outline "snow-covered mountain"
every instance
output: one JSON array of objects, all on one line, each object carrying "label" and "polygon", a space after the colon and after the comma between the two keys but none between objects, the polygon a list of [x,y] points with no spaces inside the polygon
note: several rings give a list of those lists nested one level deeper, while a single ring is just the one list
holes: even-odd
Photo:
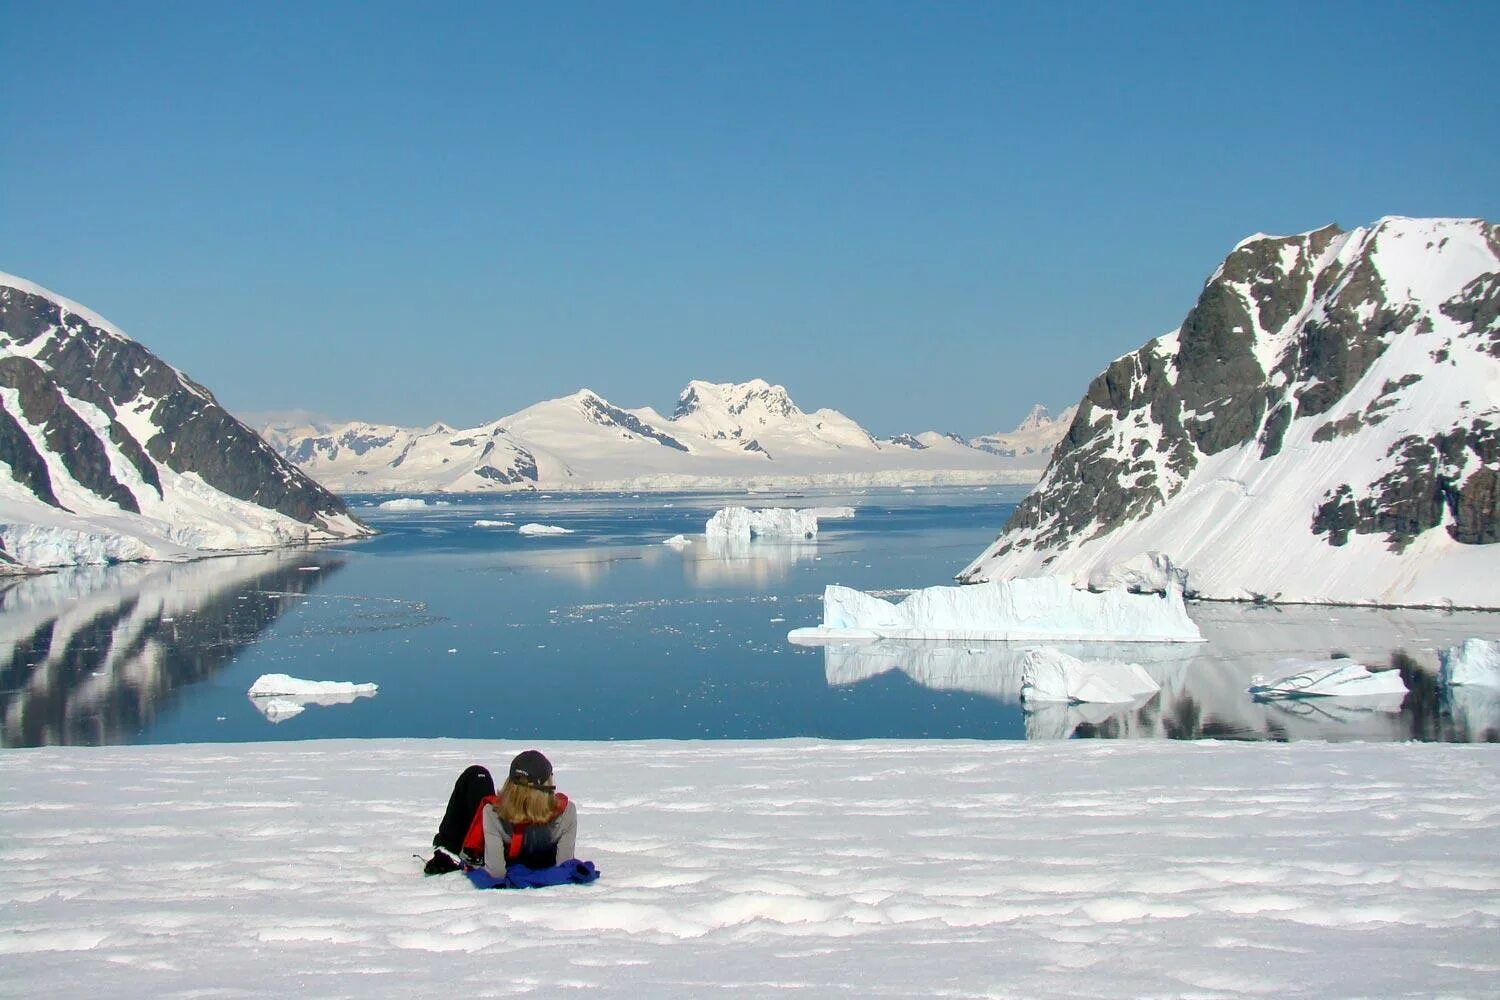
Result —
[{"label": "snow-covered mountain", "polygon": [[439,424],[423,429],[367,424],[268,426],[263,433],[281,454],[330,487],[346,491],[473,491],[522,488],[569,489],[691,489],[695,488],[883,485],[930,483],[1030,483],[1041,474],[1044,456],[1002,456],[971,447],[959,437],[931,433],[878,440],[856,422],[835,410],[801,411],[783,388],[758,379],[742,383],[691,382],[683,389],[670,419],[648,407],[624,410],[587,389],[540,403],[480,427],[456,429]]},{"label": "snow-covered mountain", "polygon": [[1092,382],[1039,487],[1025,499],[995,542],[959,576],[968,582],[1061,572],[1081,583],[1105,579],[1111,568],[1162,551],[1188,572],[1189,589],[1214,598],[1500,607],[1500,318],[1500,227],[1479,220],[1387,218],[1347,233],[1334,226],[1290,237],[1253,236],[1236,247],[1210,279],[1182,326],[1115,362]]},{"label": "snow-covered mountain", "polygon": [[91,312],[29,282],[0,273],[0,549],[0,571],[94,562],[184,558],[209,552],[261,548],[296,542],[358,536],[369,531],[350,515],[343,502],[277,455],[256,433],[225,411],[208,391]]},{"label": "snow-covered mountain", "polygon": [[1045,406],[1036,404],[1016,429],[1010,432],[999,432],[974,438],[968,441],[969,446],[1004,456],[1050,455],[1055,446],[1065,436],[1078,409],[1077,405],[1069,406],[1054,420]]}]

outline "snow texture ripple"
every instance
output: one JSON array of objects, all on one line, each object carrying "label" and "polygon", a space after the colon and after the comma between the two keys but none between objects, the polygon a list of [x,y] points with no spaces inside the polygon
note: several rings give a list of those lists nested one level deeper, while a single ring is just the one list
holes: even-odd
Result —
[{"label": "snow texture ripple", "polygon": [[[456,875],[422,879],[419,869],[456,774],[469,763],[502,764],[525,744],[445,741],[327,741],[321,743],[12,750],[0,756],[0,996],[33,996],[512,996],[697,997],[724,992],[745,996],[1170,997],[1493,996],[1500,928],[1500,760],[1492,746],[1350,744],[799,742],[547,744],[561,785],[580,806],[579,852],[605,873],[594,886],[516,892],[478,891]],[[506,958],[525,945],[523,968]]]}]

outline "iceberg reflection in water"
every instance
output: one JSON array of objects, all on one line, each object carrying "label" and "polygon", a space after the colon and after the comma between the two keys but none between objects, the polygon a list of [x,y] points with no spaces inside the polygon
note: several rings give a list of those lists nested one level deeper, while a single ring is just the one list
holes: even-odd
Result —
[{"label": "iceberg reflection in water", "polygon": [[718,535],[694,537],[694,546],[683,553],[684,571],[688,579],[696,585],[748,584],[762,586],[783,580],[798,563],[815,559],[820,551],[816,541],[772,539],[748,539]]},{"label": "iceberg reflection in water", "polygon": [[[831,686],[853,685],[894,670],[930,689],[984,695],[1006,703],[1020,703],[1026,650],[1044,647],[1088,663],[1138,663],[1162,691],[1127,704],[1026,703],[1026,737],[1033,739],[1069,737],[1371,740],[1421,739],[1466,742],[1500,740],[1500,690],[1458,688],[1441,692],[1436,685],[1437,651],[1410,642],[1416,633],[1446,632],[1456,642],[1468,624],[1460,615],[1440,620],[1436,612],[1349,608],[1254,609],[1235,605],[1196,605],[1193,612],[1208,640],[1205,644],[978,642],[961,643],[887,639],[859,641],[797,640],[797,644],[823,647],[826,682]],[[1252,675],[1286,659],[1323,660],[1334,650],[1371,665],[1398,669],[1410,690],[1405,694],[1290,700],[1257,700],[1247,691]]]}]

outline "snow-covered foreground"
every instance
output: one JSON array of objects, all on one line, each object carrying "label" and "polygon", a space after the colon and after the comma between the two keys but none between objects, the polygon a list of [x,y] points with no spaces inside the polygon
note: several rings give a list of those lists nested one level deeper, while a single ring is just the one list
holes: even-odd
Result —
[{"label": "snow-covered foreground", "polygon": [[1026,997],[1071,996],[1493,996],[1500,977],[1500,751],[1490,746],[1353,744],[838,742],[546,744],[562,786],[580,805],[580,853],[605,873],[595,886],[529,891],[477,891],[458,875],[422,879],[419,865],[457,771],[475,760],[499,767],[522,746],[497,742],[384,741],[13,750],[0,754],[0,996],[549,996],[585,989],[612,996],[693,997],[724,989],[740,995]]}]

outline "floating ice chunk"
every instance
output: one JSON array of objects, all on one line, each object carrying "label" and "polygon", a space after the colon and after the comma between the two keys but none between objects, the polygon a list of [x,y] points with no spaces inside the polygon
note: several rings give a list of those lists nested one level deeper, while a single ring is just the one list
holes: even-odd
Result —
[{"label": "floating ice chunk", "polygon": [[1185,591],[1188,577],[1187,571],[1176,566],[1166,553],[1153,551],[1140,554],[1129,560],[1106,567],[1096,568],[1089,576],[1088,584],[1090,589],[1100,591],[1118,589],[1139,593],[1164,593],[1174,587]]},{"label": "floating ice chunk", "polygon": [[972,640],[1174,642],[1202,642],[1202,635],[1188,615],[1181,591],[1173,587],[1166,595],[1133,594],[1117,590],[1098,594],[1075,590],[1060,576],[999,581],[960,587],[934,587],[916,591],[896,605],[851,588],[828,585],[824,595],[824,621],[821,626],[794,630],[788,638],[887,638],[967,641]]},{"label": "floating ice chunk", "polygon": [[705,533],[710,539],[721,538],[747,541],[753,538],[812,539],[818,534],[818,518],[812,511],[787,508],[775,508],[751,509],[743,507],[726,507],[717,512],[706,522]]},{"label": "floating ice chunk", "polygon": [[1040,647],[1026,650],[1023,655],[1021,699],[1026,702],[1048,702],[1118,704],[1135,702],[1158,692],[1161,687],[1139,664],[1107,660],[1081,660],[1055,649]]},{"label": "floating ice chunk", "polygon": [[378,509],[392,511],[399,511],[418,510],[427,508],[429,504],[425,499],[417,498],[398,498],[382,502],[377,505]]},{"label": "floating ice chunk", "polygon": [[1443,651],[1440,655],[1439,681],[1445,686],[1480,686],[1500,689],[1500,642],[1470,637],[1459,646]]},{"label": "floating ice chunk", "polygon": [[663,540],[661,544],[671,546],[677,548],[682,548],[691,545],[691,540],[682,534],[677,534],[667,539]]},{"label": "floating ice chunk", "polygon": [[473,527],[480,528],[500,528],[513,526],[514,522],[502,520],[479,519],[473,522]]},{"label": "floating ice chunk", "polygon": [[836,506],[834,507],[818,507],[805,509],[803,513],[810,514],[820,521],[825,520],[852,519],[856,516],[856,509],[851,506]]},{"label": "floating ice chunk", "polygon": [[379,686],[373,683],[360,683],[306,680],[283,674],[263,674],[250,686],[248,693],[252,704],[271,722],[277,723],[302,712],[306,706],[314,704],[324,706],[350,703],[360,698],[375,696]]},{"label": "floating ice chunk", "polygon": [[1259,674],[1252,676],[1249,692],[1258,699],[1265,700],[1293,698],[1404,695],[1407,689],[1397,669],[1373,672],[1363,665],[1348,659],[1333,659],[1294,665],[1293,672],[1269,679]]},{"label": "floating ice chunk", "polygon": [[573,530],[558,526],[535,523],[526,523],[517,528],[517,534],[528,536],[560,535],[573,533]]},{"label": "floating ice chunk", "polygon": [[373,695],[378,691],[378,685],[371,683],[358,684],[349,682],[321,681],[306,680],[283,674],[263,674],[250,687],[248,693],[251,697],[272,697],[276,696],[301,697],[316,697],[330,695]]}]

